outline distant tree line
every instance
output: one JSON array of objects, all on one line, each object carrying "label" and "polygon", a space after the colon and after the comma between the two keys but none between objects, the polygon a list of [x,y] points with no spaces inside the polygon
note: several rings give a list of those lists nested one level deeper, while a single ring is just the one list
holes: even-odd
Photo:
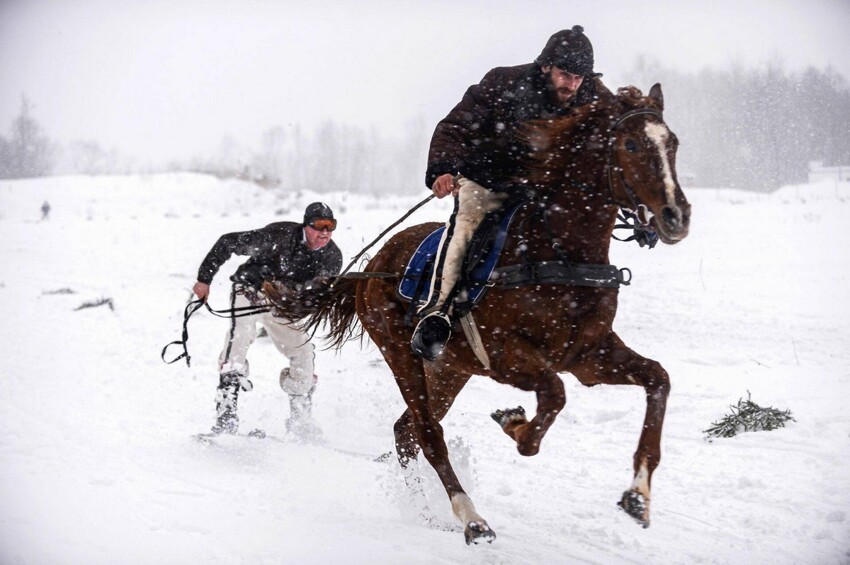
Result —
[{"label": "distant tree line", "polygon": [[242,178],[287,191],[311,190],[318,191],[342,191],[354,193],[411,193],[424,190],[424,169],[430,133],[420,118],[408,122],[403,130],[392,136],[382,135],[375,127],[365,128],[325,121],[312,132],[305,131],[298,123],[287,127],[273,127],[264,132],[258,150],[246,150],[229,137],[224,138],[216,155],[210,159],[195,159],[189,168],[226,177]]},{"label": "distant tree line", "polygon": [[[639,57],[626,79],[646,92],[654,82],[662,83],[665,99],[665,119],[681,140],[677,168],[681,180],[693,176],[695,185],[767,190],[786,184],[806,182],[809,161],[822,161],[826,165],[850,165],[850,91],[844,78],[833,71],[810,68],[800,72],[787,72],[778,61],[747,69],[737,65],[723,70],[704,69],[692,72],[673,71]],[[420,116],[390,136],[376,130],[327,121],[309,132],[298,124],[269,127],[254,148],[246,148],[226,135],[215,154],[185,162],[172,162],[158,170],[192,170],[245,179],[267,187],[285,190],[345,191],[355,193],[415,193],[422,190],[429,136],[435,124],[426,124]],[[57,173],[109,174],[158,171],[150,167],[143,170],[133,161],[90,141],[75,141],[62,148],[50,141],[32,116],[31,106],[24,96],[19,116],[13,121],[9,138],[0,137],[0,178],[24,178]]]},{"label": "distant tree line", "polygon": [[655,82],[661,82],[665,98],[665,120],[681,140],[677,167],[680,177],[686,172],[695,175],[695,185],[768,190],[787,184],[806,182],[810,161],[823,161],[825,165],[850,165],[850,91],[844,78],[830,69],[823,71],[811,67],[799,72],[787,72],[778,61],[753,69],[736,66],[723,70],[706,69],[688,73],[674,71],[639,59],[629,80],[646,90]]}]

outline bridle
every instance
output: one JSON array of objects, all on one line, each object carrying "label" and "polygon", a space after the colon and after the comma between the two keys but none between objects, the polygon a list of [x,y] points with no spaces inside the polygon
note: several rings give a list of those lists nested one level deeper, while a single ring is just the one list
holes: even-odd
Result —
[{"label": "bridle", "polygon": [[649,115],[654,116],[663,122],[661,111],[649,108],[637,108],[626,112],[619,117],[612,125],[609,130],[611,135],[608,141],[608,145],[606,159],[606,165],[609,191],[612,202],[617,203],[617,199],[614,193],[614,180],[613,176],[615,168],[619,175],[619,179],[626,195],[631,203],[629,210],[631,210],[642,228],[649,228],[649,220],[645,214],[641,214],[641,209],[645,210],[648,208],[639,201],[632,188],[627,181],[623,173],[623,168],[614,164],[614,150],[617,128],[626,121],[636,116],[643,115]]}]

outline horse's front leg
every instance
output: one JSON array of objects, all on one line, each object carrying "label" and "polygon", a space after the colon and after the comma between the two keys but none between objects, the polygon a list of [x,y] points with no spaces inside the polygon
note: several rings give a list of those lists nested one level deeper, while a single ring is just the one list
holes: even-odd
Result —
[{"label": "horse's front leg", "polygon": [[[454,395],[450,398],[436,394],[433,387],[429,390],[426,374],[421,360],[412,354],[407,339],[395,341],[387,341],[381,345],[381,350],[393,373],[408,408],[396,424],[395,430],[399,460],[403,467],[409,463],[416,450],[411,439],[415,439],[425,457],[437,473],[449,497],[453,512],[463,525],[466,543],[492,542],[496,535],[484,519],[478,514],[472,501],[463,489],[450,462],[442,428],[439,421],[451,405]],[[433,378],[438,372],[429,367],[429,377]],[[458,378],[460,388],[466,383],[467,378]]]},{"label": "horse's front leg", "polygon": [[540,376],[532,377],[528,375],[510,374],[495,375],[493,378],[499,382],[512,385],[523,390],[536,392],[537,407],[535,415],[531,421],[527,420],[524,409],[520,407],[506,410],[497,410],[491,415],[496,422],[500,424],[504,432],[516,442],[519,453],[525,456],[532,456],[539,452],[541,441],[566,403],[566,396],[563,383],[556,373],[542,370]]},{"label": "horse's front leg", "polygon": [[582,364],[569,369],[584,384],[631,384],[641,386],[645,389],[647,406],[642,430],[633,463],[634,475],[630,489],[624,492],[618,505],[646,528],[650,523],[651,478],[661,459],[660,445],[667,400],[671,387],[668,374],[658,362],[641,356],[629,348],[612,332],[591,354],[584,356]]}]

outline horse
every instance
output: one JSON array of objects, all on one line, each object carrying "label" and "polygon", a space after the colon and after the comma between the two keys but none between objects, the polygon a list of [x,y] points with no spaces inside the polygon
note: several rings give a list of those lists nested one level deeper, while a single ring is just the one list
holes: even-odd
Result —
[{"label": "horse", "polygon": [[[390,238],[357,276],[337,278],[310,321],[313,326],[326,324],[331,349],[367,333],[390,367],[407,408],[394,424],[397,457],[403,468],[418,456],[420,448],[437,473],[449,497],[453,512],[463,525],[466,543],[492,542],[496,535],[463,489],[451,465],[440,422],[473,373],[536,394],[537,408],[530,421],[522,408],[495,411],[492,416],[525,457],[537,454],[545,434],[565,405],[566,395],[559,373],[571,373],[582,385],[613,384],[642,386],[646,392],[645,420],[634,457],[632,483],[620,498],[619,506],[646,528],[650,523],[651,478],[660,460],[660,442],[670,382],[664,367],[628,348],[611,328],[617,311],[618,288],[587,283],[563,284],[549,268],[550,280],[532,278],[520,285],[493,285],[472,311],[476,324],[486,329],[480,339],[490,365],[486,368],[454,324],[454,335],[439,358],[429,362],[413,354],[410,343],[413,326],[404,317],[409,307],[397,292],[397,284],[414,249],[441,224],[427,223],[408,228]],[[520,228],[508,234],[499,265],[557,265],[571,272],[586,267],[609,267],[609,246],[620,208],[634,212],[644,227],[655,231],[664,244],[675,244],[688,236],[691,208],[677,181],[675,162],[678,140],[662,119],[663,97],[660,84],[655,84],[646,97],[635,87],[622,88],[605,100],[583,107],[571,116],[530,123],[524,135],[533,150],[523,180],[533,197],[518,208],[513,224]]]}]

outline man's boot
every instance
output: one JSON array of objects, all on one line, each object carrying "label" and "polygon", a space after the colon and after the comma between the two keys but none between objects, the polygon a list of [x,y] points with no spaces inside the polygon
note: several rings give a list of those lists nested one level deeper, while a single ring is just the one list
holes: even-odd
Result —
[{"label": "man's boot", "polygon": [[429,361],[433,361],[441,354],[447,343],[451,335],[451,322],[448,315],[439,311],[433,312],[422,318],[415,329],[411,341],[411,349],[419,356]]},{"label": "man's boot", "polygon": [[305,442],[312,442],[320,439],[322,435],[322,431],[312,418],[312,394],[316,387],[313,387],[306,395],[289,395],[290,405],[290,416],[286,421],[286,427],[288,432],[293,434],[299,440]]},{"label": "man's boot", "polygon": [[211,428],[211,432],[215,434],[236,434],[238,430],[239,419],[237,413],[237,409],[238,395],[240,387],[240,375],[236,372],[228,372],[220,374],[220,382],[217,389],[216,400],[216,411],[217,415],[215,425]]}]

